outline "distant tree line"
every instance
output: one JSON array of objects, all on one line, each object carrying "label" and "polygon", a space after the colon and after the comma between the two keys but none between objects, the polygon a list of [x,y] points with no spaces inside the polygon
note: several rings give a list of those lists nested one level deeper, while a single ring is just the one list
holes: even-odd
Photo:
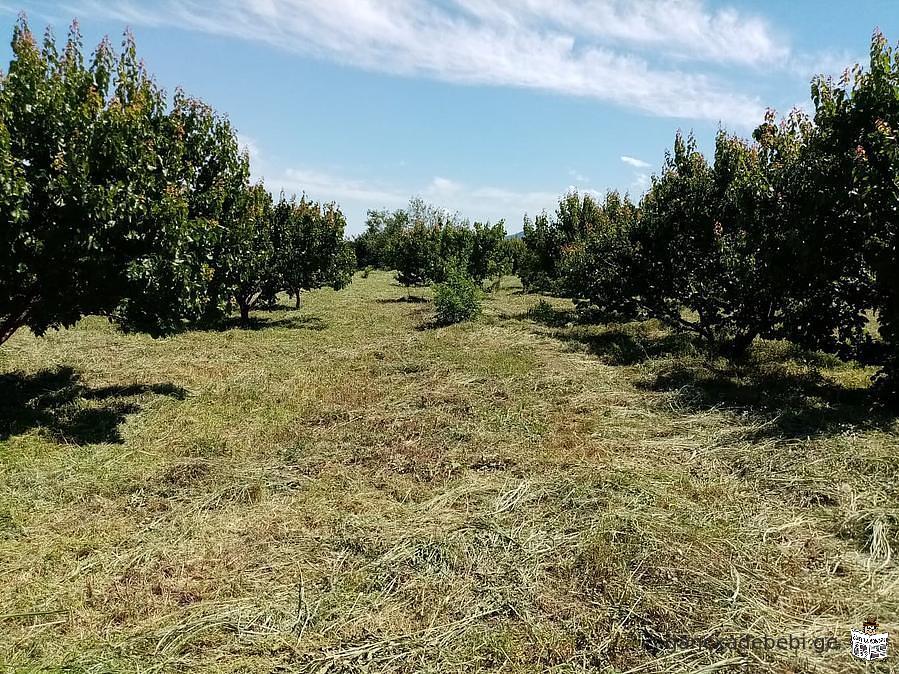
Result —
[{"label": "distant tree line", "polygon": [[104,314],[124,328],[160,335],[187,327],[218,322],[235,306],[245,320],[256,303],[284,290],[298,298],[303,289],[348,284],[355,265],[352,248],[344,239],[345,220],[337,206],[282,196],[276,204],[262,184],[251,184],[248,155],[240,150],[236,134],[228,120],[203,103],[177,91],[170,105],[137,56],[133,39],[128,33],[118,54],[105,38],[86,61],[76,23],[60,51],[49,30],[40,44],[22,17],[14,28],[10,70],[0,78],[0,328],[0,345],[26,325],[39,335],[51,328],[73,325],[83,314]]},{"label": "distant tree line", "polygon": [[137,57],[133,39],[127,33],[119,53],[105,39],[86,60],[76,24],[60,51],[49,31],[40,44],[22,18],[14,28],[10,69],[0,81],[0,345],[25,326],[38,334],[74,323],[84,314],[104,314],[123,328],[162,335],[189,327],[216,324],[236,308],[246,322],[252,309],[286,291],[299,304],[303,290],[349,284],[354,268],[392,269],[403,286],[438,284],[448,323],[477,312],[477,293],[506,273],[517,272],[528,289],[568,295],[585,312],[618,320],[654,317],[677,330],[694,333],[714,351],[739,360],[757,337],[781,339],[848,357],[873,355],[881,364],[876,386],[896,400],[899,393],[899,58],[879,33],[872,40],[869,68],[850,68],[838,82],[821,76],[812,82],[813,116],[795,111],[779,122],[771,111],[749,140],[719,131],[711,162],[698,151],[693,137],[678,133],[662,168],[638,204],[612,191],[601,199],[572,192],[562,197],[555,213],[525,220],[523,239],[507,239],[503,223],[473,223],[415,198],[401,211],[369,211],[365,231],[350,243],[344,240],[345,219],[338,206],[282,195],[276,202],[261,183],[251,183],[248,158],[227,118],[178,90],[170,104]]},{"label": "distant tree line", "polygon": [[488,282],[494,286],[503,275],[513,271],[514,255],[507,239],[503,220],[494,224],[477,222],[471,224],[460,215],[432,205],[419,198],[413,198],[407,208],[393,211],[368,211],[365,231],[353,240],[358,268],[375,268],[395,271],[398,281],[407,287],[442,283],[454,272],[468,278],[480,286]]},{"label": "distant tree line", "polygon": [[[821,76],[812,82],[813,117],[796,110],[779,122],[771,111],[749,140],[719,131],[711,163],[697,150],[694,138],[678,134],[661,170],[638,205],[612,191],[603,200],[571,193],[561,199],[556,213],[526,220],[521,277],[528,289],[568,294],[582,309],[616,319],[655,317],[677,330],[693,332],[714,350],[732,358],[741,358],[756,337],[786,339],[806,347],[853,357],[881,346],[876,384],[889,398],[899,397],[899,59],[880,33],[873,37],[869,69],[850,68],[838,82]],[[873,343],[868,324],[872,314],[879,325],[879,341]]]}]

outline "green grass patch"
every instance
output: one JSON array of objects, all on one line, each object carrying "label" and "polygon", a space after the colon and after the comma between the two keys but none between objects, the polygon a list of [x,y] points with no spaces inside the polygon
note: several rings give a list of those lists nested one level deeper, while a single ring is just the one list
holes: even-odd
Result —
[{"label": "green grass patch", "polygon": [[[849,630],[873,613],[891,633],[899,628],[899,431],[894,418],[875,407],[868,393],[869,369],[773,343],[759,343],[740,367],[706,358],[689,339],[668,332],[655,322],[592,326],[578,324],[567,301],[526,295],[512,278],[487,297],[479,320],[435,329],[429,289],[414,289],[415,301],[384,272],[372,272],[343,291],[312,291],[299,312],[284,306],[254,314],[251,329],[193,332],[162,339],[120,334],[98,317],[41,339],[18,333],[0,352],[0,663],[10,671],[134,672],[367,671],[661,672],[716,671],[745,662],[757,672],[866,672],[848,651]],[[681,650],[673,634],[836,635],[846,647],[836,652]]]}]

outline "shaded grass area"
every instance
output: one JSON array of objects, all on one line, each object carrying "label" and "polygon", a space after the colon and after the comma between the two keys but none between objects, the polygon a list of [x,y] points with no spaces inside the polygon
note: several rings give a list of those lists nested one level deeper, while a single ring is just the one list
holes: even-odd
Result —
[{"label": "shaded grass area", "polygon": [[141,384],[115,385],[92,388],[85,385],[78,374],[70,367],[58,367],[27,374],[19,372],[0,375],[0,400],[4,401],[0,414],[0,441],[35,428],[44,430],[51,437],[61,442],[79,444],[123,442],[117,430],[128,415],[141,410],[135,399],[149,394],[166,395],[182,400],[187,393],[182,388],[169,384]]},{"label": "shaded grass area", "polygon": [[[511,279],[487,299],[481,320],[446,328],[415,330],[430,320],[429,290],[417,288],[415,302],[384,273],[374,272],[340,292],[310,292],[300,312],[283,307],[256,315],[258,330],[199,331],[161,340],[118,334],[98,318],[40,340],[20,333],[0,353],[4,405],[0,417],[0,665],[42,671],[623,672],[835,672],[890,671],[888,662],[866,668],[848,653],[849,630],[873,613],[889,632],[899,627],[899,483],[896,421],[870,405],[866,369],[761,343],[741,370],[704,359],[693,344],[653,323],[599,326],[576,325],[565,301],[548,298],[543,309]],[[842,645],[835,651],[685,648],[673,638],[680,635],[834,635]],[[112,416],[73,423],[80,411],[97,408]]]},{"label": "shaded grass area", "polygon": [[279,310],[270,307],[261,310],[257,315],[250,317],[249,321],[245,322],[238,317],[230,317],[214,328],[210,328],[210,331],[217,332],[231,331],[235,329],[250,330],[260,330],[278,328],[288,328],[321,331],[327,327],[320,317],[297,312],[297,315],[281,315],[275,318],[268,314]]},{"label": "shaded grass area", "polygon": [[539,323],[556,329],[552,334],[572,348],[596,356],[606,363],[618,366],[641,366],[635,385],[643,390],[671,393],[679,407],[693,411],[727,410],[765,422],[765,430],[782,438],[801,438],[813,435],[839,433],[849,429],[892,429],[895,425],[897,412],[880,405],[869,384],[875,368],[846,363],[831,355],[806,351],[786,342],[757,341],[744,361],[734,364],[722,358],[710,358],[693,335],[669,331],[656,321],[603,325],[575,325],[569,312],[540,305],[541,311],[526,315]]}]

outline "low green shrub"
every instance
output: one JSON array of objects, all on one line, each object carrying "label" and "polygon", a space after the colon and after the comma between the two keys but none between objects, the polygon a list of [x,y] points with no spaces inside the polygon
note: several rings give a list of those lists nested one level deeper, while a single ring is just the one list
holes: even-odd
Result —
[{"label": "low green shrub", "polygon": [[557,322],[558,311],[547,301],[541,298],[536,304],[527,310],[527,317],[532,320],[549,325],[552,325]]},{"label": "low green shrub", "polygon": [[449,273],[445,282],[435,285],[434,289],[435,321],[440,325],[449,325],[469,320],[480,314],[483,292],[473,280],[455,270]]}]

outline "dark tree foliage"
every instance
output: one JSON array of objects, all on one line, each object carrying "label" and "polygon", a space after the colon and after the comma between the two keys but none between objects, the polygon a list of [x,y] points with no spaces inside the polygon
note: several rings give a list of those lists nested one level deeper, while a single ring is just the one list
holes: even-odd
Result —
[{"label": "dark tree foliage", "polygon": [[638,208],[626,197],[622,197],[616,192],[610,191],[599,206],[595,225],[583,236],[575,240],[563,253],[559,265],[560,276],[557,286],[562,293],[573,298],[580,311],[596,312],[600,316],[607,319],[632,319],[640,314],[635,298],[634,270],[634,248],[630,238],[637,224]]},{"label": "dark tree foliage", "polygon": [[101,42],[89,64],[85,64],[77,24],[73,24],[67,42],[60,53],[50,32],[39,46],[24,19],[20,19],[14,30],[12,45],[13,58],[8,72],[0,81],[0,206],[3,223],[0,233],[0,344],[6,341],[19,327],[29,326],[38,336],[50,328],[73,325],[85,313],[111,314],[122,300],[137,261],[154,250],[160,241],[176,235],[183,218],[184,201],[167,177],[172,161],[172,135],[163,95],[137,59],[131,35],[126,35],[121,54],[117,56],[107,41]]},{"label": "dark tree foliage", "polygon": [[887,397],[899,399],[899,127],[899,58],[878,32],[873,38],[869,68],[850,68],[838,82],[820,77],[813,82],[814,119],[795,111],[778,123],[771,111],[749,141],[719,131],[712,164],[698,152],[693,138],[677,135],[673,150],[637,208],[609,195],[603,205],[570,193],[561,200],[555,217],[542,216],[525,226],[526,251],[520,274],[528,287],[562,292],[609,317],[655,317],[677,329],[693,332],[720,354],[740,359],[756,337],[785,338],[807,348],[825,350],[849,357],[872,351],[868,316],[875,315],[886,360],[875,381]]},{"label": "dark tree foliage", "polygon": [[350,283],[356,264],[355,257],[349,244],[344,241],[345,218],[337,205],[333,203],[322,204],[309,200],[304,197],[287,199],[283,194],[274,208],[275,251],[278,281],[281,287],[294,297],[297,309],[301,304],[301,295],[303,291],[329,286],[339,290]]},{"label": "dark tree foliage", "polygon": [[779,181],[782,168],[790,159],[773,147],[762,148],[721,132],[717,136],[714,163],[710,166],[696,149],[694,141],[677,136],[673,153],[669,155],[661,176],[655,179],[641,206],[641,217],[631,236],[634,247],[634,289],[638,304],[647,312],[673,326],[697,333],[709,344],[729,356],[741,357],[757,335],[771,336],[782,324],[790,295],[786,269],[781,266],[789,251],[779,244],[795,238],[781,212],[785,186]]},{"label": "dark tree foliage", "polygon": [[480,284],[491,279],[495,285],[511,265],[504,242],[505,230],[502,221],[492,225],[477,222],[472,225],[458,214],[451,213],[415,198],[410,203],[403,217],[394,216],[392,221],[404,223],[391,243],[393,260],[389,266],[397,271],[397,280],[404,286],[425,285],[444,282],[452,271],[461,273]]},{"label": "dark tree foliage", "polygon": [[468,274],[477,284],[481,285],[492,279],[492,286],[497,287],[503,275],[511,273],[512,267],[512,254],[506,242],[505,222],[501,220],[495,224],[475,222],[472,231],[472,244],[467,265]]},{"label": "dark tree foliage", "polygon": [[432,282],[434,271],[438,264],[436,232],[432,227],[423,222],[415,222],[404,229],[398,240],[393,254],[394,260],[392,265],[395,269],[397,281],[405,287],[425,285]]},{"label": "dark tree foliage", "polygon": [[506,237],[502,245],[502,257],[507,261],[508,269],[508,273],[520,276],[522,261],[526,253],[526,248],[522,237]]},{"label": "dark tree foliage", "polygon": [[159,240],[153,254],[143,259],[133,268],[127,297],[117,315],[117,320],[126,330],[165,334],[198,324],[215,325],[228,313],[234,290],[227,284],[236,252],[242,244],[240,240],[249,190],[249,158],[240,152],[236,133],[227,119],[202,102],[188,97],[178,91],[169,119],[174,145],[171,159],[173,186],[183,201],[186,211],[169,236]]},{"label": "dark tree foliage", "polygon": [[364,232],[352,240],[358,268],[374,268],[386,270],[392,270],[400,237],[408,221],[407,212],[401,208],[392,212],[384,210],[371,210],[367,212],[366,227]]},{"label": "dark tree foliage", "polygon": [[284,288],[294,293],[323,285],[341,287],[349,282],[355,262],[352,250],[343,238],[344,221],[338,207],[301,201],[283,223],[275,218],[270,196],[262,186],[249,184],[249,158],[239,150],[236,133],[226,117],[178,90],[171,106],[138,60],[133,39],[127,33],[118,55],[104,39],[86,64],[76,23],[61,52],[49,32],[40,46],[23,18],[15,26],[9,72],[0,78],[0,268],[0,344],[25,325],[39,335],[51,328],[70,326],[87,313],[106,315],[126,329],[161,335],[192,326],[220,322],[236,303],[245,321],[260,297],[269,298]]},{"label": "dark tree foliage", "polygon": [[810,264],[798,270],[796,262],[807,254],[801,208],[792,198],[805,161],[802,151],[810,126],[804,116],[796,114],[775,126],[772,114],[756,133],[757,142],[748,142],[720,131],[716,139],[714,162],[710,165],[698,150],[692,137],[677,136],[660,175],[656,177],[638,208],[614,194],[608,195],[598,225],[563,255],[564,287],[577,301],[614,317],[655,317],[675,328],[696,333],[714,350],[739,359],[757,336],[804,335],[807,343],[834,333],[843,315],[838,312],[818,316],[814,326],[803,321],[799,308],[805,304],[812,273],[818,273]]},{"label": "dark tree foliage", "polygon": [[249,323],[249,313],[265,295],[277,285],[276,272],[276,256],[272,196],[261,183],[244,190],[240,210],[241,216],[229,231],[226,266],[227,272],[224,278],[224,284],[234,299],[239,309],[242,323]]},{"label": "dark tree foliage", "polygon": [[577,191],[572,190],[564,195],[560,200],[555,214],[551,217],[545,213],[537,215],[532,222],[526,215],[524,222],[523,241],[526,249],[520,263],[519,275],[525,287],[529,290],[540,292],[563,292],[560,282],[562,255],[573,245],[587,236],[597,227],[600,216],[600,209],[595,199],[589,194],[584,194],[582,198]]},{"label": "dark tree foliage", "polygon": [[822,247],[828,256],[827,272],[818,278],[818,288],[830,283],[838,305],[849,305],[854,320],[849,327],[856,328],[861,321],[856,315],[863,309],[872,308],[878,318],[880,335],[890,355],[875,380],[886,397],[899,402],[899,217],[899,71],[899,56],[879,32],[872,39],[868,71],[857,66],[847,71],[838,83],[821,77],[813,83],[812,94],[815,110],[816,131],[810,143],[809,154],[813,161],[808,178],[815,188],[813,240],[809,243]]}]

